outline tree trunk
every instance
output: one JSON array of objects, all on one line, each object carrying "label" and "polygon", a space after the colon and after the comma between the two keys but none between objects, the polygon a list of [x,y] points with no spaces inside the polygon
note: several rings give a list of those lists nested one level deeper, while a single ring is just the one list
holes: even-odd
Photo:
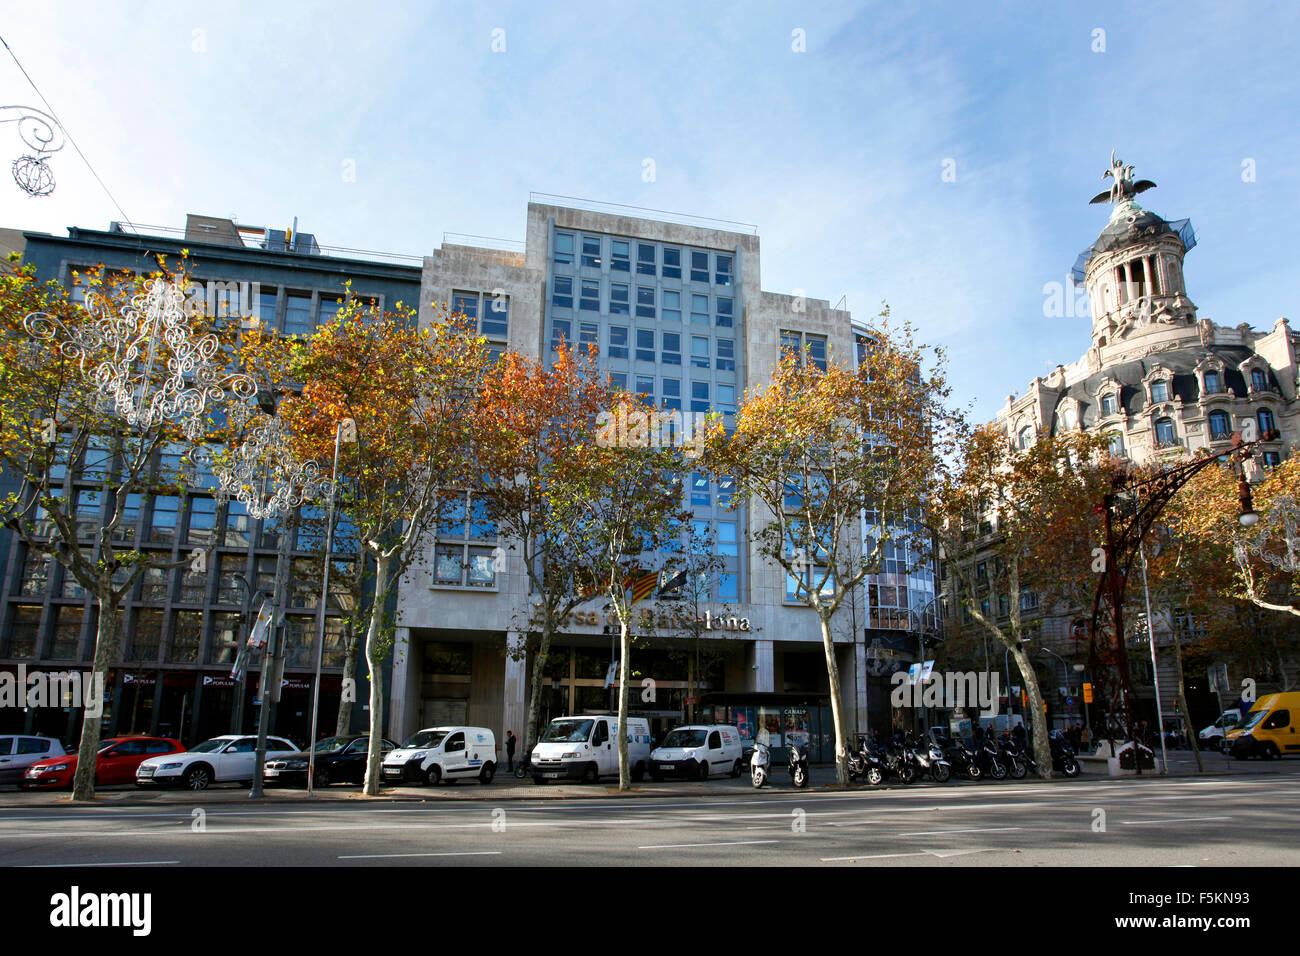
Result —
[{"label": "tree trunk", "polygon": [[[1042,695],[1038,684],[1037,677],[1027,653],[1017,644],[1009,648],[1021,674],[1028,697],[1031,719],[1034,759],[1038,766],[1039,777],[1049,780],[1052,776],[1051,750],[1048,735],[1047,719]],[[1008,718],[1008,730],[1010,722]]]},{"label": "tree trunk", "polygon": [[544,620],[531,680],[522,754],[529,754],[536,741],[537,727],[540,711],[545,664],[549,652],[554,628],[549,614]]},{"label": "tree trunk", "polygon": [[[102,719],[103,715],[91,716],[88,708],[84,708],[81,737],[78,749],[78,764],[74,779],[72,799],[76,801],[93,801],[95,793],[95,773],[97,765],[97,754],[100,747]],[[117,599],[113,596],[111,583],[107,587],[108,596],[99,596],[99,615],[92,672],[92,682],[100,687],[105,698],[107,694],[107,671],[116,654],[117,646]]]},{"label": "tree trunk", "polygon": [[356,662],[358,643],[355,638],[353,625],[348,624],[345,645],[345,656],[342,680],[342,686],[345,690],[351,686],[352,690],[351,695],[345,693],[341,694],[335,733],[338,737],[351,733],[351,717],[356,688]]},{"label": "tree trunk", "polygon": [[1191,721],[1185,694],[1183,664],[1181,650],[1181,642],[1176,627],[1173,632],[1173,642],[1176,671],[1179,706],[1182,713],[1188,741],[1196,760],[1199,772],[1204,772],[1203,762],[1194,726]]},{"label": "tree trunk", "polygon": [[631,678],[629,663],[630,649],[629,631],[627,621],[620,616],[620,656],[619,679],[618,729],[619,791],[628,791],[631,787],[631,783],[627,749],[628,729],[628,684]]},{"label": "tree trunk", "polygon": [[834,646],[830,628],[830,618],[819,613],[819,619],[826,658],[835,741],[835,758],[837,786],[844,789],[849,788],[849,779],[847,753],[840,703],[840,682]]},{"label": "tree trunk", "polygon": [[364,794],[376,796],[379,792],[380,773],[382,761],[383,699],[382,686],[382,664],[383,658],[379,644],[384,613],[384,597],[387,593],[389,566],[389,559],[379,557],[376,569],[375,594],[371,610],[365,645],[369,676],[369,735]]}]

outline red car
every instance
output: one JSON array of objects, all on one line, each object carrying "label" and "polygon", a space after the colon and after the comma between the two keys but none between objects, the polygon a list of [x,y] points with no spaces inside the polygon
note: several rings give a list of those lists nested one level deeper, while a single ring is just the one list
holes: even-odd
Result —
[{"label": "red car", "polygon": [[[97,756],[96,785],[125,784],[134,783],[136,770],[140,763],[151,757],[183,752],[187,749],[177,740],[143,736],[122,736],[103,740]],[[29,766],[19,784],[23,788],[71,788],[78,763],[78,755],[74,752],[61,757],[40,760]]]}]

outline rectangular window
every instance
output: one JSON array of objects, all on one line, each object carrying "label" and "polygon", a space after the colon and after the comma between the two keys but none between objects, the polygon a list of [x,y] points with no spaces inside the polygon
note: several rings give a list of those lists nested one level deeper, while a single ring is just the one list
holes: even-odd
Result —
[{"label": "rectangular window", "polygon": [[734,340],[730,339],[717,339],[717,359],[716,368],[720,371],[735,371],[734,348]]},{"label": "rectangular window", "polygon": [[[694,473],[692,477],[691,496],[691,505],[707,507],[711,505],[712,501],[708,476],[700,473]],[[707,531],[707,522],[697,522],[697,524],[702,524]]]},{"label": "rectangular window", "polygon": [[670,409],[680,411],[682,410],[681,396],[681,386],[680,379],[672,378],[664,378],[662,381],[662,391],[664,396],[663,407]]},{"label": "rectangular window", "polygon": [[707,283],[709,280],[709,257],[707,252],[697,252],[693,251],[691,254],[691,268],[690,279],[694,282],[702,282]]},{"label": "rectangular window", "polygon": [[705,382],[698,382],[692,381],[692,395],[691,410],[698,412],[707,412],[709,409],[709,383]]},{"label": "rectangular window", "polygon": [[732,284],[732,256],[728,255],[717,255],[715,258],[715,281],[717,285],[726,286]]},{"label": "rectangular window", "polygon": [[555,240],[555,248],[553,258],[553,262],[558,265],[572,265],[574,261],[574,235],[567,233],[556,233]]},{"label": "rectangular window", "polygon": [[176,663],[197,663],[202,629],[202,612],[180,611],[174,613],[172,621],[171,642],[171,649],[168,661]]},{"label": "rectangular window", "polygon": [[806,335],[808,350],[808,361],[822,371],[827,371],[827,340],[825,336]]},{"label": "rectangular window", "polygon": [[579,324],[579,347],[581,352],[588,355],[591,350],[599,351],[598,341],[599,325],[596,323],[583,322]]},{"label": "rectangular window", "polygon": [[681,279],[681,249],[666,248],[662,251],[664,260],[662,273],[664,278],[668,278]]},{"label": "rectangular window", "polygon": [[482,304],[481,329],[482,334],[488,338],[503,341],[508,337],[509,305],[509,297],[502,292],[495,293],[484,293]]},{"label": "rectangular window", "polygon": [[1167,383],[1163,381],[1156,381],[1151,384],[1151,393],[1153,402],[1163,402],[1168,400],[1168,392]]},{"label": "rectangular window", "polygon": [[600,268],[601,262],[600,256],[601,252],[601,239],[597,237],[584,236],[582,242],[582,266],[586,268]]},{"label": "rectangular window", "polygon": [[650,329],[637,329],[637,340],[636,357],[637,361],[655,362],[655,338],[654,331]]},{"label": "rectangular window", "polygon": [[623,240],[611,240],[611,271],[630,272],[630,242]]},{"label": "rectangular window", "polygon": [[573,309],[573,278],[564,276],[554,276],[553,281],[554,286],[552,300],[553,306],[558,308]]},{"label": "rectangular window", "polygon": [[552,326],[551,349],[557,350],[561,341],[571,346],[572,344],[572,338],[571,321],[562,319],[552,319]]},{"label": "rectangular window", "polygon": [[191,509],[187,537],[188,543],[205,545],[213,542],[215,537],[216,513],[216,502],[214,498],[196,497],[191,500]]},{"label": "rectangular window", "polygon": [[673,321],[680,322],[681,318],[680,303],[680,293],[675,291],[667,290],[663,290],[663,310],[662,317],[664,321]]},{"label": "rectangular window", "polygon": [[474,324],[477,326],[479,299],[478,294],[473,292],[453,292],[452,301],[452,312],[463,314],[467,319],[475,320]]},{"label": "rectangular window", "polygon": [[692,294],[691,299],[691,320],[693,324],[709,325],[709,297],[705,295]]},{"label": "rectangular window", "polygon": [[638,243],[638,251],[637,274],[641,275],[656,276],[656,259],[655,246],[648,244]]},{"label": "rectangular window", "polygon": [[609,313],[613,315],[630,315],[629,286],[625,284],[611,283]]},{"label": "rectangular window", "polygon": [[324,293],[320,296],[318,310],[319,315],[317,325],[322,326],[329,325],[336,317],[342,306],[338,298],[330,293]]},{"label": "rectangular window", "polygon": [[128,493],[121,520],[115,534],[116,538],[127,541],[135,541],[141,510],[143,496],[139,493]]},{"label": "rectangular window", "polygon": [[716,398],[717,410],[729,414],[734,414],[735,410],[735,386],[731,385],[719,384],[717,387],[717,394]]},{"label": "rectangular window", "polygon": [[258,296],[256,320],[262,329],[276,329],[278,297],[278,290],[269,292],[263,291]]},{"label": "rectangular window", "polygon": [[717,315],[716,320],[716,325],[720,327],[733,327],[734,322],[733,311],[734,300],[732,298],[719,296],[716,300]]},{"label": "rectangular window", "polygon": [[290,293],[287,298],[284,326],[285,335],[301,335],[310,334],[313,330],[311,319],[311,296]]},{"label": "rectangular window", "polygon": [[155,496],[152,503],[152,516],[150,540],[154,542],[170,542],[175,540],[179,507],[179,498],[175,496]]},{"label": "rectangular window", "polygon": [[681,337],[679,333],[663,332],[663,345],[662,362],[667,365],[681,365]]},{"label": "rectangular window", "polygon": [[612,388],[619,391],[627,391],[628,374],[624,372],[610,372],[610,383]]},{"label": "rectangular window", "polygon": [[645,396],[645,400],[652,405],[655,399],[655,378],[652,376],[646,376],[638,375],[636,378],[636,392]]},{"label": "rectangular window", "polygon": [[710,359],[709,338],[705,336],[692,336],[691,363],[692,367],[708,369],[710,366]]},{"label": "rectangular window", "polygon": [[609,346],[608,357],[618,359],[628,359],[628,328],[623,326],[609,326]]},{"label": "rectangular window", "polygon": [[593,311],[600,311],[600,285],[598,280],[582,279],[581,284],[581,292],[579,304],[580,310]]},{"label": "rectangular window", "polygon": [[636,315],[640,317],[656,318],[655,299],[655,291],[653,287],[645,287],[637,286],[637,298]]},{"label": "rectangular window", "polygon": [[719,601],[738,601],[738,578],[736,574],[721,572],[718,577],[718,592],[717,597]]},{"label": "rectangular window", "polygon": [[84,613],[83,607],[77,606],[57,606],[51,609],[55,615],[49,655],[52,659],[65,660],[76,659]]},{"label": "rectangular window", "polygon": [[733,521],[717,521],[717,551],[720,556],[738,556],[738,524]]},{"label": "rectangular window", "polygon": [[246,505],[242,502],[232,499],[227,505],[226,529],[223,543],[228,547],[245,547],[249,544],[250,520]]}]

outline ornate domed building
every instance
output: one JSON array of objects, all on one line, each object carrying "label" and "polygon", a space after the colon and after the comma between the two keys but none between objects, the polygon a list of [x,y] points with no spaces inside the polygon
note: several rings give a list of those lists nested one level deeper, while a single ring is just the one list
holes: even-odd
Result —
[{"label": "ornate domed building", "polygon": [[1139,462],[1229,447],[1232,433],[1239,430],[1247,440],[1276,428],[1281,438],[1263,448],[1262,463],[1275,465],[1300,437],[1297,403],[1297,336],[1283,317],[1265,332],[1243,323],[1231,328],[1200,317],[1186,290],[1183,262],[1196,240],[1189,220],[1170,221],[1142,208],[1133,196],[1155,186],[1149,181],[1132,182],[1132,168],[1112,158],[1112,187],[1092,200],[1113,204],[1109,220],[1092,246],[1081,254],[1073,270],[1074,281],[1085,283],[1092,321],[1091,346],[1081,358],[1031,382],[1023,396],[1009,396],[996,421],[1022,446],[1041,434],[1075,428],[1100,429],[1113,436],[1112,452]]}]

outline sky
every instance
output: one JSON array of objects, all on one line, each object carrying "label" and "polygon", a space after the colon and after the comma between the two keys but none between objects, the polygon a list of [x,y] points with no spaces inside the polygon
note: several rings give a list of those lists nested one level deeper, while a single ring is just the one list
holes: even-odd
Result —
[{"label": "sky", "polygon": [[[114,219],[181,228],[186,212],[235,217],[240,223],[283,228],[294,220],[323,245],[428,255],[449,232],[522,240],[530,191],[755,223],[761,240],[763,289],[845,302],[855,317],[872,318],[884,304],[947,354],[956,399],[984,421],[1037,376],[1080,357],[1090,343],[1088,318],[1048,316],[1044,285],[1065,283],[1070,267],[1105,225],[1109,206],[1090,206],[1113,151],[1160,187],[1139,197],[1141,205],[1169,219],[1190,217],[1200,242],[1186,262],[1187,291],[1204,318],[1268,329],[1280,315],[1300,319],[1295,263],[1300,209],[1300,147],[1294,41],[1300,34],[1300,3],[918,3],[604,2],[131,3],[0,0],[0,32],[112,194],[111,199],[70,145],[51,158],[57,186],[49,197],[29,198],[0,176],[0,226],[64,234],[69,225],[103,229]],[[0,103],[41,105],[11,57],[0,48]],[[0,123],[0,157],[10,162],[24,151],[13,124]]]}]

